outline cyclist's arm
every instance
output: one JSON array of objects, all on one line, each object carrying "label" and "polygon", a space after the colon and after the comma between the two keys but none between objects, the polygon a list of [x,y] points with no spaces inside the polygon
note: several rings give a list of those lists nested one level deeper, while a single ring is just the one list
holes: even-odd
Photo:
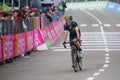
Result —
[{"label": "cyclist's arm", "polygon": [[67,37],[68,33],[69,32],[65,30],[64,33],[64,42],[66,42]]},{"label": "cyclist's arm", "polygon": [[81,35],[79,30],[78,27],[75,27],[76,35],[77,33],[77,38],[80,39]]}]

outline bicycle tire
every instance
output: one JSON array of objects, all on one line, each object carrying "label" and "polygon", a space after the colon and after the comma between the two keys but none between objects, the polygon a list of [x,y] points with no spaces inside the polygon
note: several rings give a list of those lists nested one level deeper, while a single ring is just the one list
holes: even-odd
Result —
[{"label": "bicycle tire", "polygon": [[79,68],[78,61],[78,57],[77,59],[78,55],[77,57],[77,52],[74,48],[74,71],[77,72],[78,72]]},{"label": "bicycle tire", "polygon": [[79,59],[78,65],[79,67],[80,72],[82,69],[82,59]]}]

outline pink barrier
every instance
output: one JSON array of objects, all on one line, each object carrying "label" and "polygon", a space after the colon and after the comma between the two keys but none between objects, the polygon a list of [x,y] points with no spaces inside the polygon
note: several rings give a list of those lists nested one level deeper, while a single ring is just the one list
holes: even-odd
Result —
[{"label": "pink barrier", "polygon": [[26,49],[27,52],[32,50],[34,47],[34,41],[33,37],[34,37],[33,31],[28,31],[30,32],[26,32],[26,47],[27,51]]},{"label": "pink barrier", "polygon": [[18,50],[18,52],[21,56],[21,54],[25,54],[26,52],[26,44],[25,40],[26,42],[26,37],[25,33],[20,33],[19,37],[20,35],[18,45],[19,45]]},{"label": "pink barrier", "polygon": [[41,34],[42,32],[43,37],[48,48],[52,47],[51,46],[51,42],[48,36],[48,31],[49,31],[48,27],[45,27],[41,29]]},{"label": "pink barrier", "polygon": [[[32,31],[27,32],[13,35],[3,36],[0,40],[0,61],[4,61],[4,60],[12,58],[16,56],[18,56],[22,54],[24,54],[29,51],[30,51],[36,47],[37,47],[45,43],[45,40],[43,39],[46,39],[47,45],[49,47],[51,47],[51,43],[52,45],[56,45],[55,44],[61,36],[62,35],[64,30],[63,28],[64,22],[65,24],[64,17],[63,17],[58,21],[54,22],[50,25],[47,27],[43,27],[43,23],[40,23],[40,18],[36,18],[35,20],[35,24],[34,26],[36,29]],[[40,27],[41,25],[41,29],[40,31]],[[42,31],[42,35],[41,33]]]},{"label": "pink barrier", "polygon": [[9,59],[14,57],[14,48],[15,50],[14,42],[15,36],[13,35],[8,35],[10,36],[5,36],[2,38],[3,42],[2,40],[3,44],[2,46],[3,48],[3,57],[2,55],[3,59],[4,60]]},{"label": "pink barrier", "polygon": [[60,30],[58,25],[56,24],[59,22],[53,22],[54,29],[58,37],[59,39],[60,37]]},{"label": "pink barrier", "polygon": [[55,44],[56,42],[58,39],[58,38],[55,31],[54,32],[54,28],[52,24],[49,26],[49,30],[54,41]]},{"label": "pink barrier", "polygon": [[52,36],[48,27],[46,28],[44,28],[47,33],[47,35],[50,40],[52,45],[56,44],[55,43]]},{"label": "pink barrier", "polygon": [[64,31],[63,26],[61,19],[60,21],[59,19],[58,24],[60,32],[59,30],[60,37],[63,33],[63,29]]},{"label": "pink barrier", "polygon": [[34,47],[40,46],[41,45],[45,43],[41,33],[39,29],[38,28],[34,30]]},{"label": "pink barrier", "polygon": [[48,38],[48,33],[47,35],[48,30],[47,32],[48,28],[46,27],[45,27],[40,30],[42,34],[44,39],[47,38]]},{"label": "pink barrier", "polygon": [[15,37],[15,55],[13,56],[18,56],[22,54],[25,54],[26,52],[26,38],[25,33],[19,33],[21,34],[16,34]]},{"label": "pink barrier", "polygon": [[0,40],[0,61],[2,61],[2,50],[1,39]]}]

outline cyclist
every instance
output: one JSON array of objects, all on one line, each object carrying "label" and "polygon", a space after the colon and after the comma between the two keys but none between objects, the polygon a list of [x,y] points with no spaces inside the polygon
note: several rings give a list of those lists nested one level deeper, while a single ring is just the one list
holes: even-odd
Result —
[{"label": "cyclist", "polygon": [[[65,18],[66,23],[64,25],[64,40],[63,44],[67,43],[66,42],[67,37],[69,32],[70,34],[69,38],[71,42],[72,40],[74,43],[77,47],[80,52],[80,57],[83,57],[82,53],[82,49],[80,48],[80,44],[81,45],[79,41],[76,41],[80,39],[81,35],[80,28],[79,30],[78,25],[74,20],[73,22],[73,17],[71,15],[67,15]],[[75,67],[73,66],[74,62],[73,63],[74,60],[73,54],[72,51],[72,47],[70,43],[71,53],[72,63],[72,67]],[[74,42],[74,41],[75,41],[76,42]]]}]

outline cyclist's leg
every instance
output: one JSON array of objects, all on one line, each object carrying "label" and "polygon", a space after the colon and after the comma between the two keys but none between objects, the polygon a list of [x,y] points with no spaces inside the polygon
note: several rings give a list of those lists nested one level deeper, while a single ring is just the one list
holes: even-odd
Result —
[{"label": "cyclist's leg", "polygon": [[76,43],[77,38],[74,38],[73,41],[76,41],[74,43],[77,47],[80,53],[80,56],[83,57],[82,50],[80,46],[81,44],[78,40]]},{"label": "cyclist's leg", "polygon": [[[73,40],[74,44],[76,45],[78,49],[82,49],[80,47],[80,42],[75,40],[77,40],[77,38],[74,38]],[[74,41],[75,41],[76,42],[74,42]]]}]

